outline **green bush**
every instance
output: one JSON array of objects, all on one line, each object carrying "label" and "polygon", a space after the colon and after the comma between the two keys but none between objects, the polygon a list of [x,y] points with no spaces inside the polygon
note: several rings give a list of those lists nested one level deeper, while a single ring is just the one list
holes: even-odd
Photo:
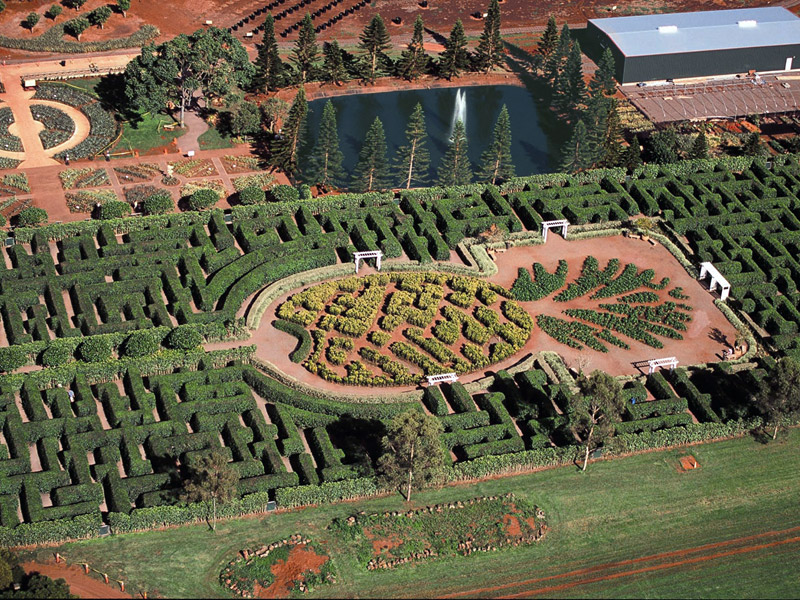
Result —
[{"label": "green bush", "polygon": [[311,350],[312,344],[311,336],[306,328],[298,324],[283,319],[279,319],[274,322],[275,328],[297,338],[299,343],[298,347],[290,354],[290,360],[295,363],[301,363],[307,358]]},{"label": "green bush", "polygon": [[8,347],[6,348],[0,348],[0,371],[5,372],[10,372],[28,363],[26,354],[20,348],[14,347]]},{"label": "green bush", "polygon": [[48,345],[42,353],[41,358],[42,365],[46,367],[56,367],[61,366],[69,362],[73,357],[73,353],[72,348],[59,343],[53,342]]},{"label": "green bush", "polygon": [[97,218],[103,220],[122,218],[130,215],[131,211],[131,207],[127,202],[119,201],[110,201],[101,205],[97,210]]},{"label": "green bush", "polygon": [[160,338],[152,330],[143,330],[132,333],[125,342],[124,347],[124,353],[126,357],[137,358],[150,355],[156,352],[160,347]]},{"label": "green bush", "polygon": [[86,362],[98,362],[106,360],[110,358],[112,349],[110,341],[103,337],[95,336],[87,338],[80,343],[77,349],[79,357]]},{"label": "green bush", "polygon": [[147,198],[142,202],[142,209],[145,215],[156,215],[168,213],[174,210],[175,205],[170,193],[166,191],[162,191]]},{"label": "green bush", "polygon": [[184,350],[195,348],[202,343],[202,336],[196,329],[188,325],[180,325],[171,331],[165,338],[165,344],[168,348]]},{"label": "green bush", "polygon": [[48,215],[45,209],[34,207],[29,207],[22,210],[17,217],[18,225],[21,227],[34,227],[46,223],[48,219]]},{"label": "green bush", "polygon": [[311,200],[312,198],[311,187],[307,184],[302,184],[300,188],[299,195],[299,200]]},{"label": "green bush", "polygon": [[275,202],[294,202],[299,200],[299,193],[294,187],[284,184],[280,184],[271,188],[268,192],[268,200]]},{"label": "green bush", "polygon": [[263,189],[257,186],[248,186],[239,191],[238,195],[240,203],[244,205],[250,205],[263,204],[266,200],[266,194]]},{"label": "green bush", "polygon": [[202,210],[213,207],[218,202],[220,198],[219,194],[215,190],[208,188],[203,188],[195,191],[190,197],[188,201],[188,205],[191,210]]}]

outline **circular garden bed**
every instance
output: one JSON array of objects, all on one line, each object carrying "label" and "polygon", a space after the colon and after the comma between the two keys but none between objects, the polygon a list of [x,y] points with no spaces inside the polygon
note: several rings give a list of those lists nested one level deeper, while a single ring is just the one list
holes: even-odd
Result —
[{"label": "circular garden bed", "polygon": [[67,141],[74,135],[76,127],[72,118],[67,115],[64,111],[54,107],[42,104],[32,104],[30,108],[33,119],[43,124],[45,129],[38,133],[45,150],[55,147]]},{"label": "circular garden bed", "polygon": [[15,121],[11,108],[5,106],[0,108],[0,149],[11,152],[21,152],[23,149],[21,139],[17,136],[10,133],[9,128]]},{"label": "circular garden bed", "polygon": [[480,279],[435,272],[377,274],[361,277],[351,277],[319,284],[289,297],[277,310],[278,328],[296,335],[307,349],[305,355],[294,352],[291,360],[302,363],[310,371],[329,381],[354,385],[408,385],[420,383],[426,375],[451,372],[463,374],[481,369],[510,357],[526,344],[534,327],[532,318],[502,287]]}]

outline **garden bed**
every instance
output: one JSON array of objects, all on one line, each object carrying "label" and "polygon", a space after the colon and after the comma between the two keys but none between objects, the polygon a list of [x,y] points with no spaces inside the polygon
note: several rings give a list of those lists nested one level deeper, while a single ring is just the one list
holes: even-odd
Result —
[{"label": "garden bed", "polygon": [[99,204],[101,205],[107,202],[119,200],[117,196],[112,190],[83,190],[75,192],[69,192],[65,194],[66,202],[71,213],[90,213]]},{"label": "garden bed", "polygon": [[160,166],[154,163],[142,163],[138,164],[119,167],[115,167],[114,170],[120,183],[147,182],[151,181],[157,176],[162,174]]},{"label": "garden bed", "polygon": [[74,135],[76,128],[74,120],[63,111],[57,108],[51,106],[40,104],[32,104],[30,108],[33,119],[43,124],[45,129],[39,132],[39,136],[45,150],[52,148],[66,142]]},{"label": "garden bed", "polygon": [[12,152],[22,152],[23,148],[21,140],[18,136],[14,135],[9,132],[9,126],[15,122],[12,110],[8,106],[0,108],[0,149]]},{"label": "garden bed", "polygon": [[253,156],[241,155],[226,155],[220,159],[227,174],[238,174],[261,170],[263,168],[261,159]]},{"label": "garden bed", "polygon": [[238,177],[233,180],[233,185],[237,192],[247,187],[254,186],[265,190],[270,188],[275,185],[275,178],[272,174],[265,172],[262,172]]},{"label": "garden bed", "polygon": [[211,160],[209,159],[186,159],[184,160],[170,162],[169,165],[172,169],[173,174],[182,176],[187,178],[213,176],[219,175]]},{"label": "garden bed", "polygon": [[105,168],[96,169],[89,167],[84,168],[77,168],[67,169],[59,173],[59,177],[61,181],[62,189],[67,190],[106,186],[111,184],[107,172]]},{"label": "garden bed", "polygon": [[22,193],[30,193],[30,188],[27,176],[25,173],[12,173],[4,175],[0,181],[0,196],[13,196]]}]

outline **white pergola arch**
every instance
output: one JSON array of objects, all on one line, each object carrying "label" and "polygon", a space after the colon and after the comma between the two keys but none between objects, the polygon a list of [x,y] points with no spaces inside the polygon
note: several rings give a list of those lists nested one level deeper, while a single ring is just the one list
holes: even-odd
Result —
[{"label": "white pergola arch", "polygon": [[450,383],[454,382],[458,380],[457,374],[454,372],[449,373],[433,375],[426,376],[427,378],[428,385],[435,385],[446,382]]},{"label": "white pergola arch", "polygon": [[547,240],[547,235],[550,228],[558,227],[562,227],[562,235],[566,240],[567,230],[569,223],[566,219],[561,220],[542,221],[542,236],[545,243]]},{"label": "white pergola arch", "polygon": [[679,361],[678,361],[676,357],[670,357],[666,358],[648,360],[648,374],[654,373],[656,369],[660,367],[669,366],[671,371],[675,369]]},{"label": "white pergola arch", "polygon": [[711,279],[709,290],[713,292],[719,284],[720,288],[720,299],[724,301],[728,298],[730,291],[731,285],[713,265],[709,262],[702,262],[699,278],[700,280],[704,279],[706,275],[710,275]]},{"label": "white pergola arch", "polygon": [[373,251],[360,251],[354,253],[355,268],[355,272],[358,273],[359,271],[359,264],[362,259],[376,258],[376,268],[380,271],[381,267],[382,251],[378,250]]}]

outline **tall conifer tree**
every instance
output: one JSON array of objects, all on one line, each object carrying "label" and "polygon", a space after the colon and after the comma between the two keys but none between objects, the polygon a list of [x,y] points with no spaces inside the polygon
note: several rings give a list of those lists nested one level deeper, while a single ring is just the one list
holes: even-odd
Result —
[{"label": "tall conifer tree", "polygon": [[694,141],[689,153],[689,159],[708,159],[708,144],[704,129],[701,129]]},{"label": "tall conifer tree", "polygon": [[383,124],[377,116],[367,132],[354,172],[352,188],[360,192],[367,192],[384,189],[389,186],[389,167],[387,159],[387,147]]},{"label": "tall conifer tree", "polygon": [[407,143],[399,148],[396,156],[395,167],[397,178],[400,182],[401,187],[408,189],[414,184],[421,184],[427,182],[430,159],[429,151],[425,146],[427,135],[424,112],[421,104],[417,103],[411,116],[405,132]]},{"label": "tall conifer tree", "polygon": [[458,120],[455,124],[453,132],[450,138],[450,144],[443,158],[437,173],[437,186],[449,186],[466,185],[472,182],[473,174],[468,154],[468,144],[465,127],[462,121]]},{"label": "tall conifer tree", "polygon": [[298,173],[298,156],[306,140],[307,133],[306,126],[308,107],[304,88],[301,86],[292,104],[282,128],[280,137],[276,138],[272,148],[271,159],[271,164],[284,172],[290,177],[295,177]]},{"label": "tall conifer tree", "polygon": [[285,85],[285,74],[286,66],[280,58],[274,28],[274,18],[268,12],[264,25],[264,33],[261,45],[258,50],[258,54],[255,62],[256,72],[254,79],[254,86],[258,91],[275,90]]},{"label": "tall conifer tree", "polygon": [[426,72],[428,66],[429,58],[424,49],[423,35],[424,25],[422,18],[418,15],[414,24],[414,29],[412,38],[406,50],[403,51],[397,65],[398,74],[402,77],[410,81],[414,81]]},{"label": "tall conifer tree", "polygon": [[291,59],[298,71],[298,77],[301,84],[311,80],[319,52],[319,48],[316,42],[316,34],[310,14],[307,12],[301,23],[298,38],[293,49]]},{"label": "tall conifer tree", "polygon": [[338,86],[349,79],[348,73],[344,63],[344,59],[343,52],[337,41],[334,40],[325,45],[323,50],[324,58],[323,68],[325,81]]},{"label": "tall conifer tree", "polygon": [[391,47],[391,41],[384,22],[381,16],[377,14],[369,22],[359,37],[359,48],[366,52],[365,58],[367,65],[364,79],[370,82],[374,82],[378,71],[380,60],[385,58],[385,51]]},{"label": "tall conifer tree", "polygon": [[629,146],[623,152],[621,160],[622,166],[626,167],[629,172],[633,172],[636,168],[642,164],[641,149],[641,144],[636,134],[634,136]]},{"label": "tall conifer tree", "polygon": [[572,45],[562,72],[557,76],[555,84],[555,94],[553,100],[554,107],[562,114],[568,117],[572,117],[580,111],[580,106],[586,103],[587,97],[586,87],[583,76],[580,44],[575,40]]},{"label": "tall conifer tree", "polygon": [[340,185],[344,173],[342,164],[343,154],[340,150],[336,118],[336,112],[332,103],[329,99],[324,107],[320,125],[319,134],[315,145],[310,157],[309,183],[316,184],[326,188]]},{"label": "tall conifer tree", "polygon": [[585,124],[582,120],[578,120],[574,128],[571,138],[565,147],[563,154],[561,167],[562,171],[573,173],[585,170],[591,166],[594,153]]},{"label": "tall conifer tree", "polygon": [[546,59],[544,67],[545,77],[555,84],[555,83],[566,60],[572,45],[572,37],[568,25],[565,23],[560,32],[555,48]]},{"label": "tall conifer tree", "polygon": [[440,54],[439,61],[439,72],[441,76],[450,80],[454,77],[458,77],[469,65],[469,53],[467,49],[467,42],[462,22],[459,18],[452,29],[449,37],[444,44],[445,50]]},{"label": "tall conifer tree", "polygon": [[589,83],[589,90],[592,96],[602,94],[608,96],[613,95],[616,89],[615,80],[615,74],[616,68],[614,58],[610,49],[606,48],[598,62],[597,69]]},{"label": "tall conifer tree", "polygon": [[479,178],[494,185],[500,180],[505,181],[515,176],[515,169],[511,154],[511,125],[507,108],[504,104],[495,125],[492,144],[484,152],[481,159],[482,163]]},{"label": "tall conifer tree", "polygon": [[555,50],[559,40],[559,34],[555,18],[551,15],[548,20],[547,25],[538,43],[538,50],[539,54],[546,58]]},{"label": "tall conifer tree", "polygon": [[479,41],[475,54],[475,64],[478,70],[487,72],[493,68],[502,65],[504,56],[502,39],[500,31],[501,22],[499,0],[490,0],[484,24],[484,30]]}]

